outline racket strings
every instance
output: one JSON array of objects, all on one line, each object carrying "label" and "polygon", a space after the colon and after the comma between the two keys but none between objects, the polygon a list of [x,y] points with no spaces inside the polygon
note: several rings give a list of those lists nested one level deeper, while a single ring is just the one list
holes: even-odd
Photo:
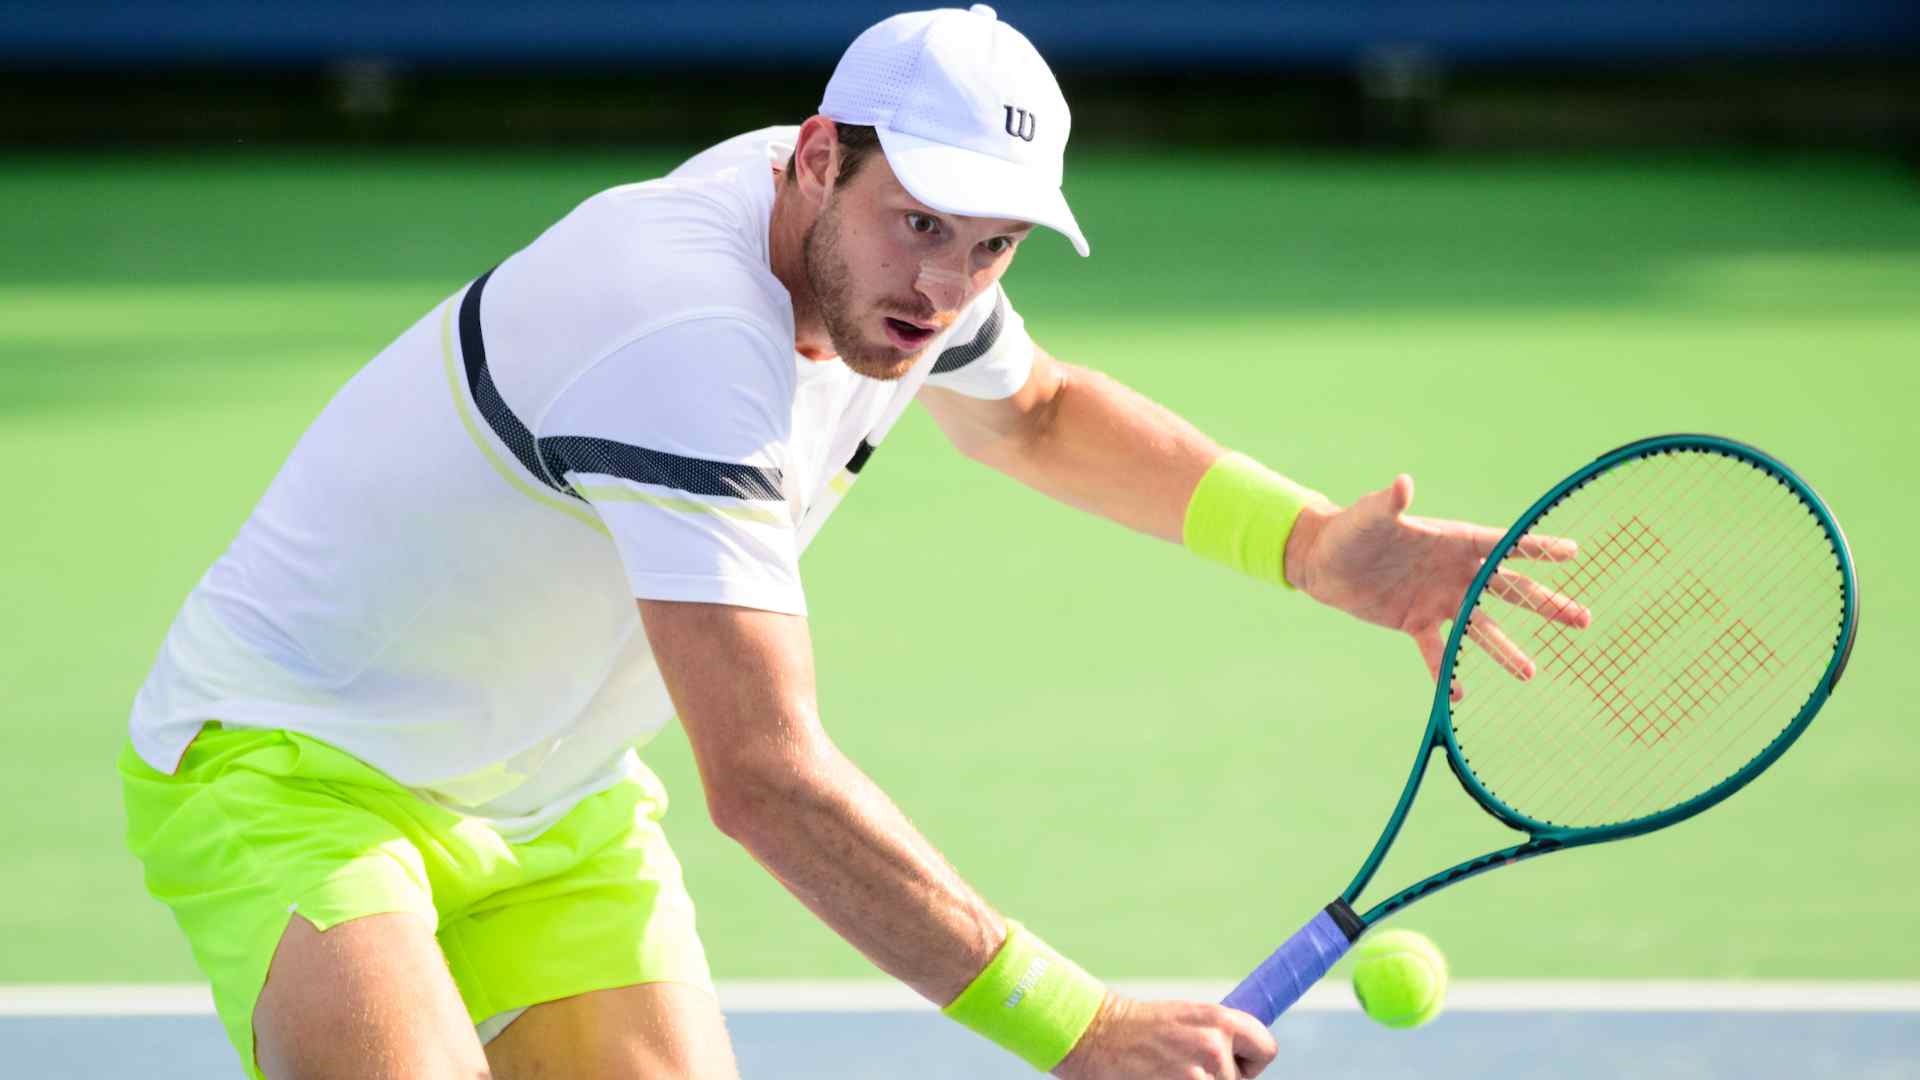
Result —
[{"label": "racket strings", "polygon": [[[1619,565],[1617,553],[1610,553],[1604,561],[1599,558],[1606,546],[1606,537],[1602,537],[1593,550],[1584,553],[1579,563],[1572,568],[1562,586],[1563,591],[1572,597],[1594,594]],[[1708,469],[1673,469],[1665,457],[1636,463],[1639,468],[1661,471],[1668,488],[1652,494],[1665,501],[1682,500],[1708,481]],[[1556,654],[1579,644],[1575,636],[1578,632],[1562,623],[1546,621],[1536,631],[1536,644]],[[1603,499],[1587,499],[1587,516],[1576,525],[1566,526],[1584,533],[1593,518],[1606,512],[1608,505]],[[1678,491],[1670,490],[1676,479],[1688,481],[1688,486]],[[1633,515],[1622,529],[1640,525],[1638,515]],[[1656,539],[1662,550],[1666,545]]]},{"label": "racket strings", "polygon": [[[1729,674],[1748,667],[1766,668],[1774,652],[1758,644],[1753,630],[1738,622],[1727,625],[1718,636],[1706,642],[1706,651],[1675,671],[1675,665],[1663,665],[1662,682],[1649,711],[1644,695],[1636,710],[1638,717],[1624,713],[1617,700],[1612,702],[1614,718],[1621,723],[1614,733],[1616,739],[1630,734],[1636,742],[1660,741],[1692,712],[1698,712],[1706,698],[1718,696],[1715,687],[1722,687]],[[1680,605],[1704,608],[1710,625],[1724,621],[1719,616],[1725,607],[1707,586],[1685,577],[1675,591],[1684,595]],[[1647,784],[1622,784],[1616,776],[1611,784],[1596,787],[1591,790],[1620,792],[1627,796],[1639,795]],[[1701,684],[1710,675],[1714,682],[1691,692],[1668,693],[1679,679]],[[1626,674],[1621,670],[1608,670],[1605,688],[1617,699],[1619,692],[1615,684]],[[1639,652],[1645,654],[1657,648],[1657,643],[1636,642]],[[1615,636],[1631,642],[1635,632],[1630,618],[1626,632]],[[1614,664],[1623,653],[1629,660],[1637,657],[1616,647]],[[1575,816],[1582,816],[1592,805],[1573,807]],[[1656,773],[1642,773],[1640,781],[1649,781]],[[1604,689],[1588,681],[1588,690]]]},{"label": "racket strings", "polygon": [[[1705,652],[1678,672],[1680,692],[1719,707],[1730,719],[1718,729],[1723,735],[1716,743],[1713,728],[1673,762],[1669,774],[1673,782],[1663,789],[1655,785],[1656,773],[1648,773],[1639,786],[1621,789],[1613,802],[1616,807],[1638,799],[1662,806],[1685,800],[1704,775],[1722,768],[1729,775],[1761,752],[1789,724],[1811,690],[1832,651],[1820,644],[1819,606],[1836,602],[1839,594],[1837,571],[1832,592],[1789,587],[1817,579],[1819,552],[1795,542],[1816,532],[1782,513],[1775,520],[1775,534],[1767,538],[1781,557],[1761,571],[1752,584],[1755,595],[1780,596],[1785,585],[1784,602],[1772,614],[1766,635],[1736,616],[1709,644]],[[1800,699],[1782,707],[1797,690]],[[1729,686],[1729,681],[1743,675],[1748,677]],[[1838,625],[1837,605],[1833,625]]]},{"label": "racket strings", "polygon": [[[1552,739],[1552,746],[1537,750],[1534,739],[1512,738],[1491,745],[1515,748],[1527,755],[1529,768],[1522,775],[1538,778],[1551,775],[1545,765],[1555,754],[1566,755],[1580,769],[1586,769],[1597,747],[1589,727],[1557,722],[1551,716],[1533,725]],[[1604,536],[1601,540],[1585,547],[1581,561],[1567,572],[1557,591],[1569,603],[1577,603],[1582,596],[1590,597],[1618,564],[1617,555],[1608,554]],[[1550,618],[1566,608],[1563,602],[1547,613],[1528,605],[1536,613],[1548,618],[1536,632],[1536,648],[1545,647],[1536,677],[1542,672],[1551,677],[1565,677],[1561,663],[1570,651],[1579,649],[1578,632]],[[1589,497],[1581,504],[1586,512],[1578,520],[1566,520],[1564,513],[1554,519],[1550,528],[1574,538],[1590,535],[1595,519],[1602,516],[1610,506],[1605,499]],[[1689,477],[1698,485],[1701,475],[1668,469],[1663,472],[1669,486],[1676,477]],[[1635,463],[1640,468],[1659,469],[1664,460]],[[1497,685],[1476,692],[1498,692],[1505,688]],[[1669,498],[1679,497],[1671,491],[1662,493]],[[1619,476],[1604,478],[1618,483]]]},{"label": "racket strings", "polygon": [[[1799,627],[1803,634],[1787,641],[1781,651],[1770,650],[1766,659],[1783,665],[1767,684],[1756,684],[1755,696],[1739,706],[1734,714],[1745,718],[1738,726],[1729,724],[1730,734],[1713,753],[1697,752],[1692,757],[1696,767],[1659,795],[1656,801],[1669,806],[1722,779],[1709,773],[1722,771],[1722,763],[1732,762],[1724,771],[1728,776],[1760,754],[1778,733],[1774,732],[1761,742],[1753,734],[1762,723],[1777,724],[1783,731],[1813,692],[1837,642],[1833,637],[1823,641],[1829,625],[1838,637],[1840,576],[1835,568],[1831,595],[1823,596],[1812,588],[1803,593],[1798,609],[1782,612],[1774,621],[1783,628]],[[1827,624],[1820,616],[1824,605],[1834,604],[1833,622]],[[1757,655],[1749,645],[1747,655],[1733,658],[1741,664]],[[1811,576],[1820,568],[1805,563],[1799,569]],[[1684,760],[1673,769],[1677,776],[1685,765]],[[1723,690],[1717,677],[1711,691]],[[1724,691],[1729,697],[1738,692],[1738,687]],[[1758,699],[1771,685],[1772,695]],[[1707,740],[1701,740],[1702,751],[1708,747]],[[1741,747],[1752,751],[1742,754]]]},{"label": "racket strings", "polygon": [[[1658,708],[1654,717],[1647,717],[1645,703],[1635,706],[1636,716],[1628,717],[1620,706],[1624,694],[1619,684],[1634,663],[1657,664],[1657,646],[1672,628],[1671,622],[1697,611],[1713,619],[1726,608],[1722,600],[1691,571],[1683,571],[1677,587],[1632,611],[1597,652],[1606,659],[1594,662],[1584,650],[1575,654],[1585,666],[1575,670],[1575,678],[1608,709],[1617,724],[1611,728],[1613,740],[1626,733],[1642,744],[1661,718],[1668,722],[1653,734],[1658,742],[1681,720],[1671,708]],[[1541,718],[1537,727],[1552,733],[1571,726],[1569,713],[1578,707],[1579,697],[1571,697],[1556,711]],[[1618,775],[1583,776],[1577,779],[1588,792],[1618,791],[1622,787]],[[1663,706],[1677,680],[1676,673],[1662,664],[1652,677],[1663,689],[1655,693],[1654,704]],[[1583,804],[1566,812],[1579,820],[1592,806]],[[1677,544],[1687,544],[1697,537],[1666,534]],[[1540,786],[1524,798],[1535,803],[1542,802]],[[1724,465],[1714,480],[1726,481]],[[1710,559],[1715,552],[1702,552],[1702,560]],[[1623,589],[1637,583],[1621,580]],[[1752,509],[1744,504],[1737,509],[1744,513]],[[1646,726],[1636,728],[1634,721],[1641,720]],[[1655,540],[1661,550],[1666,550],[1665,543]],[[1598,546],[1605,549],[1604,537]]]},{"label": "racket strings", "polygon": [[[1604,692],[1608,699],[1603,700],[1619,725],[1614,738],[1629,734],[1636,742],[1661,741],[1715,694],[1713,685],[1703,690],[1688,686],[1711,674],[1717,685],[1723,685],[1728,675],[1751,665],[1757,655],[1763,669],[1773,651],[1757,644],[1754,631],[1737,621],[1706,642],[1705,651],[1674,671],[1674,665],[1661,665],[1653,680],[1658,684],[1649,710],[1644,683],[1632,716],[1622,709],[1620,683],[1626,681],[1627,665],[1619,659],[1640,659],[1631,651],[1615,648],[1603,687],[1587,682],[1587,690]],[[1596,793],[1615,792],[1616,809],[1631,802],[1658,773],[1644,770],[1637,778],[1613,776],[1603,777],[1605,784],[1586,784],[1589,795],[1584,803],[1572,806],[1568,813],[1579,820],[1595,809]],[[1704,608],[1709,626],[1720,623],[1726,605],[1693,575],[1684,578],[1677,590],[1685,596],[1680,605]],[[1636,613],[1615,638],[1626,641],[1642,656],[1657,655],[1658,642],[1646,643],[1644,629],[1635,630]],[[1737,643],[1737,655],[1726,646],[1730,640]],[[1701,554],[1701,562],[1708,562],[1709,552]],[[1537,793],[1530,798],[1537,804],[1541,801]],[[1698,746],[1712,745],[1703,740]]]},{"label": "racket strings", "polygon": [[[1461,648],[1453,671],[1468,696],[1454,707],[1453,726],[1469,769],[1500,801],[1532,818],[1567,825],[1600,824],[1646,816],[1696,796],[1758,756],[1791,724],[1829,661],[1843,615],[1843,580],[1832,541],[1802,500],[1770,473],[1736,456],[1685,450],[1648,457],[1599,475],[1552,508],[1530,532],[1572,538],[1581,544],[1579,556],[1531,574],[1549,593],[1491,584],[1486,594],[1535,614],[1552,615],[1574,601],[1593,611],[1593,625],[1581,631],[1548,620],[1531,634],[1538,668],[1530,683],[1512,680],[1510,659]],[[1468,625],[1491,616],[1492,602],[1483,597]]]},{"label": "racket strings", "polygon": [[[1676,716],[1667,729],[1710,706],[1734,721],[1706,727],[1700,738],[1685,744],[1664,770],[1646,770],[1632,783],[1617,783],[1594,788],[1572,814],[1581,819],[1599,812],[1603,792],[1612,792],[1605,816],[1616,819],[1644,806],[1646,813],[1676,804],[1697,793],[1691,786],[1710,770],[1729,775],[1757,755],[1790,723],[1797,709],[1778,711],[1779,701],[1793,686],[1809,693],[1828,653],[1813,655],[1803,642],[1787,642],[1777,651],[1756,630],[1737,617],[1676,673],[1662,671],[1669,715]],[[1804,605],[1800,611],[1776,613],[1774,624],[1792,627],[1792,618],[1813,613]],[[1777,688],[1771,699],[1763,702],[1752,699],[1770,686]],[[1763,718],[1765,739],[1754,738]],[[1788,665],[1789,656],[1801,656],[1800,664]],[[1660,779],[1664,774],[1670,782],[1662,786]],[[1717,774],[1706,786],[1723,778]]]},{"label": "racket strings", "polygon": [[[1564,716],[1550,716],[1538,719],[1531,727],[1551,740],[1551,746],[1541,747],[1537,740],[1501,730],[1499,739],[1477,738],[1474,743],[1483,757],[1490,748],[1497,759],[1502,749],[1526,755],[1525,770],[1497,760],[1490,769],[1484,760],[1476,769],[1492,776],[1539,779],[1553,775],[1546,766],[1557,756],[1572,763],[1576,770],[1585,774],[1604,743],[1597,743],[1590,726],[1561,722]],[[1612,505],[1605,496],[1623,478],[1621,469],[1590,482],[1593,489],[1581,502],[1556,507],[1535,531],[1578,539],[1591,535]],[[1569,603],[1591,598],[1596,586],[1605,581],[1617,564],[1617,556],[1608,554],[1605,539],[1583,544],[1580,563],[1567,570],[1558,590]],[[1562,663],[1569,652],[1580,648],[1575,634],[1587,634],[1554,621],[1542,624],[1536,639],[1550,640],[1536,676],[1566,677]],[[1701,473],[1662,468],[1665,458],[1639,461],[1630,467],[1658,472],[1669,487],[1657,493],[1668,500],[1685,494],[1670,490],[1676,479],[1689,479],[1695,488],[1705,481]],[[1475,681],[1475,704],[1466,708],[1468,715],[1491,715],[1497,728],[1502,717],[1511,719],[1512,714],[1486,709],[1489,694],[1502,694],[1510,684]],[[1504,798],[1525,804],[1534,801],[1510,790],[1501,792]],[[1551,613],[1532,609],[1540,615],[1556,614],[1566,606],[1559,603]],[[1583,513],[1570,519],[1568,511],[1577,505]],[[1469,673],[1480,658],[1466,657]],[[1456,728],[1462,720],[1462,710],[1455,710]]]}]

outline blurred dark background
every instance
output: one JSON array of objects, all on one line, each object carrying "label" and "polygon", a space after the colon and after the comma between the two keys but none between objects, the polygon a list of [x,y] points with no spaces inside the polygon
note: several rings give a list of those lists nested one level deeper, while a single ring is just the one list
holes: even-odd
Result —
[{"label": "blurred dark background", "polygon": [[[1280,3],[1009,0],[999,10],[1051,59],[1075,110],[1075,136],[1108,142],[1454,149],[1658,148],[1820,148],[1920,154],[1920,0],[1292,0]],[[721,132],[805,118],[846,42],[897,6],[863,0],[650,2],[462,0],[165,0],[140,2],[11,0],[0,8],[0,144],[50,146],[194,144],[698,144]]]}]

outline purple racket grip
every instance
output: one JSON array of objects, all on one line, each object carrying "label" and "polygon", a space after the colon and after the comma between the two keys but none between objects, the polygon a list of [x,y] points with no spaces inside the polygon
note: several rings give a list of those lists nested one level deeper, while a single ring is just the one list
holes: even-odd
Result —
[{"label": "purple racket grip", "polygon": [[1329,911],[1323,910],[1292,936],[1222,1000],[1224,1005],[1249,1013],[1267,1025],[1271,1025],[1335,964],[1349,949],[1351,942]]}]

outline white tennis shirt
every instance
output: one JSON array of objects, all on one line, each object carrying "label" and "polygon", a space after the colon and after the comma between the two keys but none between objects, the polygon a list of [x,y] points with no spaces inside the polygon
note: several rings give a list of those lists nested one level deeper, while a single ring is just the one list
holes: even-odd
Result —
[{"label": "white tennis shirt", "polygon": [[882,383],[796,353],[791,299],[768,265],[775,173],[798,129],[749,132],[698,155],[665,178],[603,191],[422,318],[356,374],[307,430],[232,544],[187,597],[134,704],[130,727],[134,747],[152,767],[171,772],[203,722],[297,731],[343,749],[440,802],[492,819],[509,835],[530,835],[638,767],[634,751],[671,720],[672,708],[639,622],[635,598],[711,602],[805,614],[798,557],[898,415],[925,383],[984,398],[1008,397],[1028,379],[1034,346],[1000,288],[981,295],[902,380]]}]

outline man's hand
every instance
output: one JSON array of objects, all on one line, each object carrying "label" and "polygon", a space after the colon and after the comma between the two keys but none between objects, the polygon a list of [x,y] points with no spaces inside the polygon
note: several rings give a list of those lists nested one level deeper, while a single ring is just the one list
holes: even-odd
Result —
[{"label": "man's hand", "polygon": [[1065,1059],[1051,1073],[1062,1080],[1240,1080],[1257,1076],[1278,1053],[1272,1034],[1250,1015],[1224,1006],[1194,1002],[1136,1002],[1110,992],[1095,1020]]},{"label": "man's hand", "polygon": [[[1461,522],[1406,516],[1414,492],[1413,478],[1402,473],[1388,487],[1366,495],[1347,508],[1309,506],[1298,518],[1284,554],[1288,582],[1317,600],[1372,623],[1405,632],[1413,638],[1432,677],[1437,678],[1446,640],[1445,624],[1455,616],[1467,587],[1505,531]],[[1574,600],[1510,570],[1500,570],[1486,592],[1551,620],[1582,629],[1592,621],[1590,612]],[[1536,670],[1532,659],[1488,616],[1474,618],[1467,631],[1472,641],[1519,679],[1530,679]],[[1514,549],[1517,557],[1555,562],[1573,559],[1577,546],[1569,539],[1528,536]],[[1462,695],[1457,683],[1451,690],[1455,701]]]}]

